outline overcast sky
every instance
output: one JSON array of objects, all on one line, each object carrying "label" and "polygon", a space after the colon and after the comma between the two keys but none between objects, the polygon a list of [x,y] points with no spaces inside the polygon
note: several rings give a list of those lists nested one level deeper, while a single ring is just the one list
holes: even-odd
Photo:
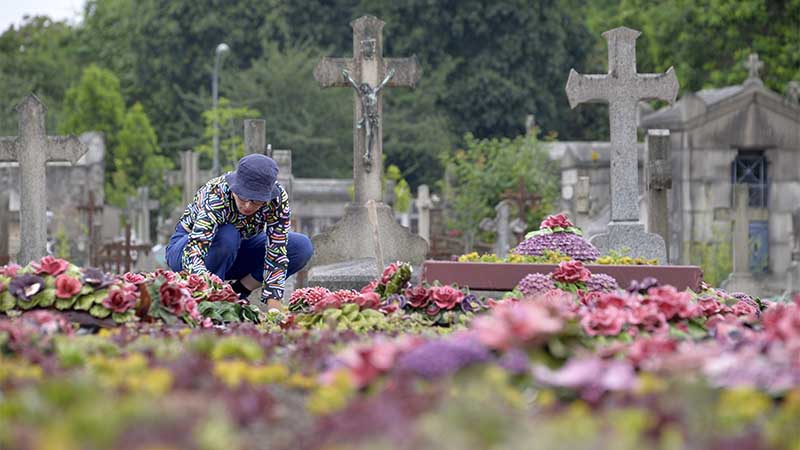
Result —
[{"label": "overcast sky", "polygon": [[81,12],[86,0],[0,0],[0,33],[6,30],[11,25],[19,25],[22,21],[23,15],[46,15],[56,20],[68,20],[73,23],[77,23],[81,16]]}]

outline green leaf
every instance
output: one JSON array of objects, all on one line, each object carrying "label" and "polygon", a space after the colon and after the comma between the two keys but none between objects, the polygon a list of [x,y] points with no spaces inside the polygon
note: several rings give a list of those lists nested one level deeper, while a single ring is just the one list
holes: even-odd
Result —
[{"label": "green leaf", "polygon": [[91,316],[102,319],[108,317],[111,313],[111,311],[101,305],[95,305],[90,308],[89,313]]},{"label": "green leaf", "polygon": [[0,311],[4,312],[10,310],[14,308],[16,304],[16,299],[7,291],[3,291],[5,292],[0,293]]},{"label": "green leaf", "polygon": [[55,294],[55,289],[48,288],[36,295],[38,303],[38,307],[43,308],[47,308],[53,305],[56,299]]}]

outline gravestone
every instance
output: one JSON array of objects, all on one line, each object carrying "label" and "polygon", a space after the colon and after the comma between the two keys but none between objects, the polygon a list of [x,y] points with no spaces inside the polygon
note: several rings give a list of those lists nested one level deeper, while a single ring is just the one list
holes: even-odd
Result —
[{"label": "gravestone", "polygon": [[610,173],[611,217],[606,233],[593,236],[590,240],[602,253],[627,247],[631,257],[656,258],[662,263],[666,263],[666,250],[664,240],[658,235],[646,232],[643,224],[639,222],[638,172],[636,147],[637,143],[637,120],[638,104],[640,100],[659,99],[673,103],[678,93],[678,80],[671,66],[665,74],[639,74],[636,70],[635,42],[640,32],[624,27],[618,27],[602,34],[608,42],[608,73],[601,75],[582,75],[571,69],[566,87],[569,102],[572,109],[583,102],[605,102],[609,104],[610,135],[612,148]]},{"label": "gravestone", "polygon": [[[647,139],[647,166],[645,172],[645,185],[647,192],[648,217],[647,228],[648,232],[657,234],[664,239],[666,249],[669,249],[669,214],[667,198],[667,192],[672,186],[670,147],[670,130],[648,130]],[[669,255],[667,250],[667,259]]]},{"label": "gravestone", "polygon": [[128,208],[132,212],[134,228],[138,240],[142,243],[151,244],[150,221],[150,211],[159,209],[159,201],[149,198],[149,187],[143,186],[137,189],[137,198],[128,198]]},{"label": "gravestone", "polygon": [[428,185],[422,183],[418,188],[417,197],[415,203],[418,213],[418,235],[430,243],[430,211],[433,205]]},{"label": "gravestone", "polygon": [[46,204],[46,162],[51,161],[67,161],[74,165],[88,149],[76,136],[47,136],[45,124],[47,108],[35,95],[31,94],[16,107],[19,118],[19,137],[0,137],[0,161],[18,161],[20,169],[20,250],[17,260],[23,265],[46,255],[47,235]]},{"label": "gravestone", "polygon": [[271,151],[268,154],[266,142],[266,121],[262,119],[246,119],[243,121],[244,135],[244,155],[259,153],[271,157]]},{"label": "gravestone", "polygon": [[790,265],[787,271],[787,278],[786,289],[783,294],[785,298],[790,299],[800,293],[800,206],[792,214],[793,245]]},{"label": "gravestone", "polygon": [[575,199],[575,211],[579,214],[588,214],[590,210],[590,176],[579,176],[576,184],[574,193]]},{"label": "gravestone", "polygon": [[[374,16],[364,16],[352,22],[353,34],[353,58],[323,58],[314,69],[314,76],[323,88],[334,87],[349,87],[354,89],[354,138],[353,157],[354,201],[347,206],[344,217],[330,229],[312,238],[315,249],[309,283],[315,285],[315,276],[324,273],[326,265],[349,262],[362,265],[365,258],[406,261],[415,265],[421,263],[427,252],[427,242],[396,222],[392,209],[382,202],[382,88],[415,87],[420,77],[420,69],[416,58],[384,58],[382,54],[382,30],[385,23]],[[365,273],[375,264],[367,263]],[[358,277],[357,284],[368,277]]]},{"label": "gravestone", "polygon": [[524,222],[518,219],[511,220],[511,210],[514,202],[508,200],[503,200],[495,206],[496,216],[492,219],[486,218],[482,220],[479,226],[482,230],[495,232],[496,238],[493,250],[496,255],[500,258],[505,258],[508,254],[510,248],[514,245],[512,242],[512,235],[524,232],[525,228]]},{"label": "gravestone", "polygon": [[541,196],[528,192],[526,186],[525,181],[523,176],[519,176],[518,181],[518,185],[516,191],[508,190],[501,195],[502,199],[511,200],[517,207],[517,218],[513,220],[514,233],[516,237],[516,241],[514,244],[518,243],[522,241],[527,227],[526,218],[526,211],[537,208],[541,200]]},{"label": "gravestone", "polygon": [[722,288],[730,292],[738,292],[755,293],[760,289],[750,269],[750,221],[766,221],[770,217],[767,208],[749,208],[749,186],[745,184],[735,184],[734,189],[734,200],[735,206],[734,210],[719,208],[714,211],[714,219],[719,220],[733,221],[733,243],[732,247],[733,257],[733,270],[729,277],[721,284]]}]

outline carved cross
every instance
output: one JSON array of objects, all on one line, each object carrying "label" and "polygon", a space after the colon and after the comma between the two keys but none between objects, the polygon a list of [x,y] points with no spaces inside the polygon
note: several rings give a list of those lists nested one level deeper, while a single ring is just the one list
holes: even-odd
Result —
[{"label": "carved cross", "polygon": [[[384,58],[382,52],[382,31],[384,22],[373,16],[364,16],[350,23],[353,30],[353,58],[336,58],[324,57],[314,69],[314,76],[323,88],[334,87],[352,87],[346,76],[350,77],[358,84],[367,84],[369,88],[375,90],[385,81],[384,87],[415,87],[421,76],[421,71],[415,55],[409,58]],[[369,200],[381,201],[382,151],[382,96],[380,90],[377,94],[377,104],[374,111],[377,115],[377,125],[373,131],[372,138],[373,142],[368,160],[363,157],[367,152],[368,142],[365,125],[359,128],[358,124],[366,115],[358,92],[354,92],[354,169],[355,203],[359,205],[364,204]]]},{"label": "carved cross", "polygon": [[17,107],[19,130],[19,137],[0,137],[0,162],[18,161],[20,169],[20,223],[21,235],[18,262],[23,265],[45,256],[47,235],[46,224],[46,162],[51,161],[66,161],[75,164],[81,156],[89,150],[75,136],[47,136],[45,124],[47,108],[35,95],[29,94]]},{"label": "carved cross", "polygon": [[678,90],[678,81],[672,66],[663,74],[638,74],[636,68],[635,41],[641,32],[625,27],[620,27],[604,32],[603,36],[608,42],[608,74],[582,75],[571,69],[566,88],[569,102],[572,109],[583,102],[607,102],[609,106],[611,147],[611,220],[637,222],[639,218],[637,154],[637,105],[640,100],[659,99],[673,103],[676,98]]},{"label": "carved cross", "polygon": [[760,61],[757,53],[752,53],[748,56],[748,60],[744,64],[748,71],[748,79],[759,79],[759,69],[763,68],[764,62]]},{"label": "carved cross", "polygon": [[501,195],[502,199],[510,200],[516,204],[518,211],[518,219],[525,222],[525,214],[528,210],[533,208],[542,198],[538,195],[529,193],[526,188],[524,177],[520,176],[518,179],[518,186],[516,191],[508,190]]}]

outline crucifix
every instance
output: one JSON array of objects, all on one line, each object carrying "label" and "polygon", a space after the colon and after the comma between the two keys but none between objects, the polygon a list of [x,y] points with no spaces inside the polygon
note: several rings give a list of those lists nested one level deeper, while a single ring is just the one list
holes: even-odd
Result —
[{"label": "crucifix", "polygon": [[609,104],[611,152],[611,222],[635,222],[639,221],[637,149],[637,109],[639,100],[659,99],[673,103],[678,93],[678,80],[672,67],[662,74],[638,74],[636,67],[636,53],[635,42],[641,32],[621,26],[601,34],[608,42],[608,74],[583,75],[571,69],[566,88],[571,109],[584,102],[605,102]]},{"label": "crucifix", "polygon": [[45,124],[47,108],[35,95],[29,94],[16,108],[18,115],[19,137],[0,137],[0,162],[18,161],[20,170],[20,250],[18,260],[19,264],[26,264],[33,260],[37,260],[46,255],[47,230],[46,225],[46,211],[47,207],[46,196],[46,162],[51,161],[68,161],[74,165],[89,149],[73,136],[47,136]]},{"label": "crucifix", "polygon": [[384,58],[382,54],[382,31],[384,22],[373,16],[363,16],[350,23],[353,30],[353,58],[323,58],[314,69],[314,76],[323,88],[334,87],[350,87],[354,89],[354,170],[355,204],[361,205],[370,200],[380,202],[382,197],[381,181],[382,173],[382,99],[381,92],[384,87],[415,87],[421,75],[421,71],[415,55],[409,58]]},{"label": "crucifix", "polygon": [[526,230],[527,224],[525,215],[528,210],[533,208],[541,200],[540,196],[527,191],[523,175],[518,177],[518,186],[516,191],[506,190],[501,196],[502,199],[510,201],[517,205],[518,215],[517,219],[512,222],[512,227],[519,243]]},{"label": "crucifix", "polygon": [[102,211],[104,205],[95,203],[94,190],[89,190],[88,194],[87,205],[78,205],[78,210],[82,211],[86,211],[87,216],[88,238],[88,262],[89,266],[96,266],[96,247],[95,243],[97,237],[95,233],[94,220],[94,215],[95,211]]}]

